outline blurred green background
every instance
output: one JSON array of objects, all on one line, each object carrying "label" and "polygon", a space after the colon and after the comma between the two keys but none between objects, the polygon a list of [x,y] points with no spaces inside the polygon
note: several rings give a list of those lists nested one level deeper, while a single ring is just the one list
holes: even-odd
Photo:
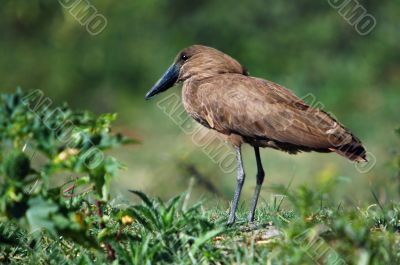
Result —
[{"label": "blurred green background", "polygon": [[[399,112],[400,86],[400,31],[399,22],[400,6],[397,1],[359,1],[376,19],[377,25],[369,35],[362,36],[326,1],[272,1],[260,0],[238,1],[216,0],[195,1],[174,0],[119,1],[93,0],[89,2],[107,19],[108,25],[99,35],[93,36],[56,0],[4,0],[0,11],[0,91],[12,92],[18,85],[25,89],[40,89],[57,103],[66,101],[75,108],[92,110],[97,113],[116,112],[120,115],[116,130],[141,140],[142,144],[119,150],[115,153],[128,167],[114,183],[114,194],[127,196],[127,188],[139,189],[165,199],[188,189],[191,177],[196,176],[192,198],[196,200],[202,197],[220,198],[224,208],[232,195],[235,185],[235,173],[226,174],[167,116],[157,107],[157,103],[171,93],[180,94],[181,87],[176,87],[148,102],[143,99],[145,93],[168,67],[179,50],[193,44],[202,44],[215,47],[234,57],[247,67],[252,75],[268,79],[288,87],[301,97],[311,93],[325,105],[325,110],[331,112],[357,135],[377,160],[372,170],[364,174],[360,173],[353,164],[335,154],[302,154],[294,156],[267,149],[261,152],[267,176],[262,198],[270,201],[272,193],[269,188],[274,184],[292,185],[325,183],[334,178],[342,180],[338,198],[352,201],[373,200],[370,189],[375,189],[383,200],[393,198],[397,185],[391,161],[400,143],[393,130],[400,124]],[[245,146],[244,152],[247,177],[243,196],[248,201],[255,185],[255,162],[252,149]]]}]

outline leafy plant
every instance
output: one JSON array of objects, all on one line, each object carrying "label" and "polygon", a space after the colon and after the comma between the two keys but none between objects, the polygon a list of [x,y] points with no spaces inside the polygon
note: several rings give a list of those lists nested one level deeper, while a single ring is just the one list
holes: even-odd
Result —
[{"label": "leafy plant", "polygon": [[[208,241],[225,229],[209,221],[201,208],[201,202],[187,210],[183,210],[183,196],[179,196],[166,203],[148,198],[143,192],[131,191],[142,199],[143,203],[138,205],[128,204],[121,208],[113,207],[110,201],[109,188],[111,180],[123,166],[115,159],[104,152],[109,149],[136,142],[121,135],[112,132],[111,125],[116,118],[116,114],[107,114],[97,117],[88,112],[73,111],[65,104],[61,107],[53,107],[50,100],[38,90],[26,94],[19,89],[15,94],[1,94],[0,109],[0,216],[2,223],[0,229],[2,254],[0,256],[0,262],[36,261],[40,263],[49,261],[61,263],[78,264],[105,263],[107,259],[127,263],[141,264],[159,261],[174,263],[178,260],[185,264],[187,260],[213,260],[220,254]],[[69,177],[64,185],[53,187],[50,182],[64,175]]]},{"label": "leafy plant", "polygon": [[207,215],[201,211],[201,202],[194,205],[187,210],[183,210],[184,195],[180,195],[165,203],[158,199],[156,200],[149,199],[145,194],[139,191],[130,191],[140,197],[142,204],[138,205],[130,206],[123,210],[119,211],[118,215],[123,222],[125,216],[133,217],[134,225],[131,229],[135,229],[135,236],[130,238],[129,244],[127,249],[118,248],[127,263],[140,264],[153,263],[159,261],[166,263],[185,263],[189,260],[196,264],[205,261],[217,261],[220,255],[220,251],[208,242],[213,238],[223,232],[226,228],[219,223],[215,224],[209,221]]},{"label": "leafy plant", "polygon": [[[91,213],[92,204],[88,203],[89,191],[91,200],[97,201],[101,205],[109,200],[109,186],[111,180],[122,166],[116,159],[105,154],[105,150],[136,142],[119,134],[111,133],[111,124],[116,118],[116,114],[107,114],[96,117],[92,113],[72,111],[65,103],[62,107],[51,106],[51,100],[45,97],[41,91],[37,90],[25,94],[19,88],[15,94],[1,94],[0,109],[0,166],[1,170],[0,207],[0,220],[16,222],[22,228],[32,232],[42,229],[56,238],[62,236],[80,244],[100,248],[102,241],[97,239],[90,229],[96,227],[105,220],[96,220]],[[83,186],[87,187],[87,192],[73,198],[67,198],[66,194],[61,191],[61,187],[51,187],[50,182],[58,175],[67,175],[72,177],[70,184],[70,190],[78,190]],[[29,157],[28,152],[35,155]]]}]

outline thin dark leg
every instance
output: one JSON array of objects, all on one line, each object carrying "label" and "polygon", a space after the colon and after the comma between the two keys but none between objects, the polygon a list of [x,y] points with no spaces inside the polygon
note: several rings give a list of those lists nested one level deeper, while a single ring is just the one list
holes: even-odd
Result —
[{"label": "thin dark leg", "polygon": [[244,183],[245,177],[245,176],[241,154],[241,149],[240,147],[236,147],[237,167],[237,184],[233,200],[229,218],[227,225],[231,225],[235,222],[236,212],[241,191]]},{"label": "thin dark leg", "polygon": [[253,222],[254,220],[254,216],[260,192],[262,184],[263,183],[265,174],[263,169],[261,160],[260,156],[259,147],[254,147],[257,165],[257,175],[256,186],[255,191],[253,196],[252,205],[248,216],[248,220],[249,222]]}]

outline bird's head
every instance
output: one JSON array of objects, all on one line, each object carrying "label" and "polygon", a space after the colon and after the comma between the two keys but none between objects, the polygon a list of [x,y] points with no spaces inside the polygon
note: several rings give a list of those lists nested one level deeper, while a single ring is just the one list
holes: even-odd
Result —
[{"label": "bird's head", "polygon": [[170,66],[164,74],[146,95],[144,99],[149,99],[155,95],[164,91],[172,87],[176,84],[190,79],[195,80],[199,80],[221,74],[230,73],[234,73],[247,75],[247,72],[245,68],[233,58],[220,51],[213,48],[200,45],[194,45],[180,51],[175,59],[174,63]]}]

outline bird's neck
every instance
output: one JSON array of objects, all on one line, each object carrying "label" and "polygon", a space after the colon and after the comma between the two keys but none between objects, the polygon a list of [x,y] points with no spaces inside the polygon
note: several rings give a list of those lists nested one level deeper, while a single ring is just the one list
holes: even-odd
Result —
[{"label": "bird's neck", "polygon": [[190,78],[185,81],[184,81],[182,89],[182,100],[185,108],[188,113],[190,113],[194,111],[193,107],[197,106],[196,101],[197,103],[197,93],[198,87],[201,81],[194,78]]}]

